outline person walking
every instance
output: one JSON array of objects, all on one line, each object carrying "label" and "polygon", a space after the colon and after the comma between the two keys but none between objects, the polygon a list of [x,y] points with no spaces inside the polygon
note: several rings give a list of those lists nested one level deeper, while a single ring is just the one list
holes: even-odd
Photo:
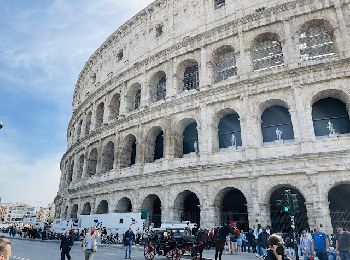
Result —
[{"label": "person walking", "polygon": [[72,231],[67,231],[66,235],[62,237],[60,245],[61,256],[61,260],[65,260],[66,256],[68,260],[71,260],[70,252],[72,247],[74,243],[72,236]]},{"label": "person walking", "polygon": [[340,256],[341,260],[350,260],[350,232],[344,230],[342,226],[337,226],[337,230],[338,234],[336,241],[336,251],[339,256]]},{"label": "person walking", "polygon": [[257,249],[259,256],[263,256],[266,255],[266,250],[268,246],[268,241],[269,235],[266,231],[264,226],[262,229],[262,232],[258,235],[257,248]]},{"label": "person walking", "polygon": [[266,255],[265,260],[290,260],[290,258],[286,257],[285,254],[284,249],[284,245],[282,237],[276,234],[272,234],[268,239],[268,244],[269,248],[267,251]]},{"label": "person walking", "polygon": [[221,227],[215,231],[215,260],[221,260],[223,251],[225,246],[225,239],[231,232],[231,227],[228,225],[226,224],[222,227]]},{"label": "person walking", "polygon": [[312,242],[305,229],[304,231],[303,229],[302,234],[302,235],[300,239],[300,247],[302,254],[304,260],[309,260],[311,258],[312,250]]},{"label": "person walking", "polygon": [[92,227],[89,232],[85,235],[83,242],[83,247],[85,255],[85,260],[92,260],[94,254],[97,250],[97,233],[95,229],[95,227]]},{"label": "person walking", "polygon": [[316,256],[317,256],[319,260],[326,260],[328,259],[327,254],[329,246],[329,240],[327,234],[321,231],[319,226],[316,226],[315,231],[313,235],[312,246],[312,252],[316,251]]},{"label": "person walking", "polygon": [[[125,259],[129,258],[130,260],[131,258],[131,254],[133,241],[135,241],[135,234],[133,232],[131,227],[129,227],[129,228],[124,235],[123,242],[124,240],[125,252]],[[128,255],[127,253],[129,252],[129,257],[126,256]]]},{"label": "person walking", "polygon": [[12,251],[12,244],[10,240],[4,238],[0,238],[0,260],[10,260],[10,258]]}]

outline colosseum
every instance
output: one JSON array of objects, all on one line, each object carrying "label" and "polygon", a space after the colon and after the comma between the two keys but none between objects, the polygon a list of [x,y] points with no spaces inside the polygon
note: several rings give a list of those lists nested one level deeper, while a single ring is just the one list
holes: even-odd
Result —
[{"label": "colosseum", "polygon": [[227,0],[156,0],[115,31],[87,61],[76,83],[73,100],[73,113],[67,129],[68,148],[61,161],[61,181],[55,201],[57,209],[56,217],[66,219],[89,214],[101,214],[113,212],[143,212],[149,221],[159,226],[161,222],[178,221],[192,221],[204,228],[210,228],[231,220],[237,221],[243,229],[261,224],[271,225],[273,230],[282,230],[291,225],[289,216],[278,203],[289,189],[299,209],[294,215],[297,229],[321,225],[330,233],[336,224],[350,225],[350,116],[350,0],[257,0],[249,1]]}]

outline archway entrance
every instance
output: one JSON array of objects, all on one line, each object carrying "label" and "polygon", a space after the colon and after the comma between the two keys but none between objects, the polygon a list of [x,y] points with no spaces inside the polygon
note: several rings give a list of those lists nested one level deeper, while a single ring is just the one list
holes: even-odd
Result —
[{"label": "archway entrance", "polygon": [[130,199],[125,197],[121,199],[120,199],[117,205],[116,212],[119,213],[125,213],[132,212],[132,204]]},{"label": "archway entrance", "polygon": [[108,203],[106,200],[102,200],[99,204],[97,209],[96,214],[107,214],[109,210]]},{"label": "archway entrance", "polygon": [[335,230],[336,225],[340,225],[349,230],[350,226],[350,205],[349,201],[350,195],[350,184],[342,184],[335,187],[330,190],[328,196],[330,213],[332,225]]},{"label": "archway entrance", "polygon": [[91,213],[91,204],[88,202],[84,204],[83,209],[81,215],[90,215]]},{"label": "archway entrance", "polygon": [[78,212],[78,206],[79,205],[75,204],[72,206],[71,215],[70,213],[70,218],[77,218]]},{"label": "archway entrance", "polygon": [[198,227],[200,226],[200,202],[196,194],[192,192],[187,190],[179,194],[175,202],[175,207],[179,212],[181,222],[182,221],[189,221],[192,223],[197,223]]},{"label": "archway entrance", "polygon": [[307,212],[305,204],[305,199],[301,193],[296,189],[289,186],[282,186],[273,192],[270,198],[270,213],[272,228],[273,232],[281,232],[283,233],[290,232],[292,224],[291,220],[291,216],[289,212],[285,212],[282,205],[278,202],[283,200],[285,197],[284,192],[289,189],[291,194],[296,194],[297,203],[299,210],[295,214],[294,219],[295,217],[295,229],[300,233],[304,229],[309,229],[308,221]]},{"label": "archway entrance", "polygon": [[144,199],[142,206],[142,209],[147,210],[148,214],[148,218],[149,224],[152,223],[154,223],[154,227],[160,227],[161,225],[161,202],[158,196],[153,194],[148,196]]},{"label": "archway entrance", "polygon": [[248,214],[247,207],[247,201],[245,197],[241,191],[235,188],[227,188],[221,191],[220,191],[217,197],[215,204],[220,210],[220,223],[222,224],[232,222],[236,222],[237,227],[248,232],[249,228]]}]

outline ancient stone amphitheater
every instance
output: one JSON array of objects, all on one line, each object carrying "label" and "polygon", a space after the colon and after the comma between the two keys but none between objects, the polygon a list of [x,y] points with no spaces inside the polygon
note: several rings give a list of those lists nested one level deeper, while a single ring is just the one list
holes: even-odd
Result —
[{"label": "ancient stone amphitheater", "polygon": [[75,218],[81,214],[101,214],[109,212],[140,212],[157,226],[162,222],[190,220],[207,229],[233,219],[244,229],[261,224],[270,224],[274,230],[287,230],[291,224],[289,216],[281,208],[278,201],[284,198],[285,190],[290,190],[300,210],[295,213],[297,229],[321,225],[330,232],[337,223],[350,224],[350,124],[349,117],[350,95],[350,0],[256,0],[250,1],[226,0],[157,0],[129,20],[107,39],[86,63],[78,78],[73,97],[73,113],[67,131],[68,148],[61,161],[61,182],[55,202],[59,218]]}]

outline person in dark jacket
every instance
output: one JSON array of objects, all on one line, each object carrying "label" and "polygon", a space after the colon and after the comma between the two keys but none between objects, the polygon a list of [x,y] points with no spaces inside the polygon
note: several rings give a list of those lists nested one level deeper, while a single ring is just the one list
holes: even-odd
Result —
[{"label": "person in dark jacket", "polygon": [[262,256],[266,255],[266,250],[268,246],[268,243],[269,235],[266,231],[264,226],[262,229],[262,232],[258,235],[257,246],[258,251],[257,249],[259,255]]},{"label": "person in dark jacket", "polygon": [[[133,241],[135,241],[135,234],[133,232],[131,226],[126,232],[124,235],[123,240],[125,248],[125,259],[127,258],[131,259],[131,252]],[[127,257],[127,254],[129,250],[129,257]]]},{"label": "person in dark jacket", "polygon": [[228,225],[223,225],[225,226],[221,227],[215,231],[215,260],[221,260],[222,254],[224,249],[226,238],[229,234],[233,232],[232,228]]},{"label": "person in dark jacket", "polygon": [[61,260],[65,260],[65,258],[66,256],[68,260],[71,260],[70,251],[74,243],[72,236],[73,231],[68,231],[65,236],[62,237],[60,246],[61,254]]},{"label": "person in dark jacket", "polygon": [[290,258],[287,258],[285,255],[284,249],[285,249],[282,237],[276,234],[272,234],[269,238],[268,240],[268,244],[269,248],[266,255],[265,260],[290,260]]},{"label": "person in dark jacket", "polygon": [[249,254],[251,252],[250,250],[251,248],[254,253],[254,241],[255,239],[254,234],[252,229],[250,229],[248,233],[247,232],[246,237],[247,242],[246,246]]}]

